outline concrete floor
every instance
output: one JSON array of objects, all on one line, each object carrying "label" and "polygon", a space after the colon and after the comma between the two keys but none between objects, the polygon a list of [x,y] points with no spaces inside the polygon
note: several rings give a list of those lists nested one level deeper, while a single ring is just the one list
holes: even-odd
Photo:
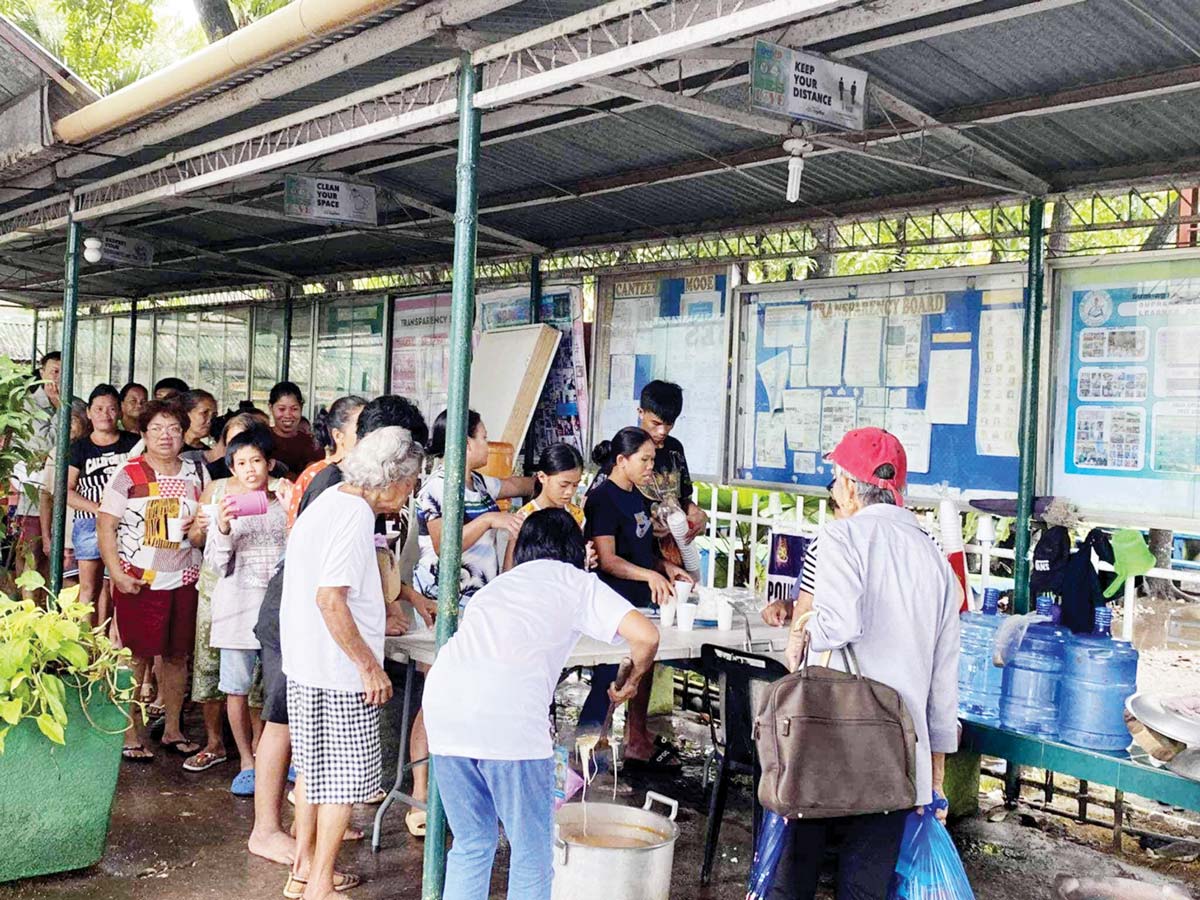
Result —
[{"label": "concrete floor", "polygon": [[[197,775],[182,771],[179,758],[162,752],[151,765],[123,764],[105,858],[91,869],[0,886],[0,900],[201,900],[205,898],[279,898],[286,878],[285,868],[249,855],[244,848],[253,815],[252,800],[232,797],[227,788],[237,768],[234,761]],[[978,900],[1052,900],[1055,874],[1132,877],[1152,884],[1177,883],[1200,900],[1200,863],[1152,861],[1133,839],[1127,839],[1122,857],[1112,854],[1110,830],[1076,826],[1056,817],[1007,815],[1002,811],[955,824],[952,828]],[[702,888],[699,879],[706,815],[699,765],[708,731],[693,714],[656,719],[656,730],[671,730],[684,741],[690,763],[680,777],[668,780],[631,779],[627,802],[641,801],[647,788],[681,800],[672,897],[676,900],[743,899],[751,854],[749,783],[734,787],[725,819],[712,884]],[[368,841],[343,846],[339,868],[360,874],[366,882],[348,896],[356,900],[418,900],[421,896],[422,843],[409,837],[403,823],[403,810],[394,809],[385,824],[382,853],[372,854]],[[399,699],[384,710],[384,757],[394,768]],[[560,688],[559,699],[567,709],[578,706],[587,688],[573,679]],[[503,898],[505,850],[501,847],[491,896]],[[370,833],[375,807],[355,809],[354,824]],[[190,734],[199,735],[203,728],[193,712],[188,724]],[[1200,821],[1178,832],[1200,838]],[[984,798],[983,809],[996,809],[999,795]],[[1075,900],[1123,900],[1114,896]],[[1026,827],[1035,818],[1040,827]]]}]

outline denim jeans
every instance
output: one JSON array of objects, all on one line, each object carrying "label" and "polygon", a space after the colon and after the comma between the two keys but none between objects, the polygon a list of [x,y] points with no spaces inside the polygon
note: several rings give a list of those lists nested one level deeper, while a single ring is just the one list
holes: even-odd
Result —
[{"label": "denim jeans", "polygon": [[503,825],[511,848],[507,900],[550,900],[553,871],[553,813],[554,759],[502,761],[449,756],[433,756],[433,770],[454,842],[448,860],[443,900],[488,900],[491,877],[491,870],[498,842],[498,823]]}]

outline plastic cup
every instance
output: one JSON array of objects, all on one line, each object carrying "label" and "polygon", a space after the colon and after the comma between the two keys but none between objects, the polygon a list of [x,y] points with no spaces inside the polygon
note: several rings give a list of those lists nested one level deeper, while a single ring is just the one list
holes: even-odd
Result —
[{"label": "plastic cup", "polygon": [[661,628],[671,627],[675,621],[678,604],[673,602],[659,607],[660,621]]},{"label": "plastic cup", "polygon": [[678,604],[685,604],[690,596],[693,588],[692,583],[685,581],[675,581],[673,584],[675,599]]},{"label": "plastic cup", "polygon": [[202,508],[204,513],[208,517],[209,527],[216,527],[218,518],[219,508],[218,504],[214,503],[203,504]]},{"label": "plastic cup", "polygon": [[732,603],[728,599],[720,598],[717,602],[717,628],[721,631],[728,631],[733,629],[733,617],[734,611]]},{"label": "plastic cup", "polygon": [[232,495],[231,499],[235,516],[240,517],[266,514],[268,507],[267,494],[261,490],[247,493]]},{"label": "plastic cup", "polygon": [[677,628],[681,631],[689,632],[694,630],[694,625],[698,607],[696,605],[687,603],[680,603],[676,612],[677,618]]},{"label": "plastic cup", "polygon": [[168,518],[166,522],[166,534],[168,542],[177,543],[182,543],[184,538],[182,519],[176,518]]}]

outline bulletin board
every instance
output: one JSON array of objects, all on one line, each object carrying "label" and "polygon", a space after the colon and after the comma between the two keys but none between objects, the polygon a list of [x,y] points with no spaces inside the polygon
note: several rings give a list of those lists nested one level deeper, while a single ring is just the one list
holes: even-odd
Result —
[{"label": "bulletin board", "polygon": [[736,433],[735,473],[737,480],[823,489],[832,478],[832,465],[822,460],[848,430],[873,425],[898,435],[908,454],[910,497],[927,497],[1014,494],[1018,483],[1017,433],[1021,394],[1021,350],[1025,296],[1024,268],[988,267],[921,276],[818,280],[740,289],[737,300],[739,320],[739,410]]},{"label": "bulletin board", "polygon": [[[574,446],[586,457],[589,414],[587,369],[583,325],[581,284],[544,284],[537,321],[558,329],[563,335],[529,428],[526,441],[535,459],[549,444],[564,442]],[[529,288],[515,288],[477,294],[477,324],[484,331],[531,324],[533,320]]]},{"label": "bulletin board", "polygon": [[594,353],[592,444],[610,437],[623,427],[637,424],[638,403],[643,386],[656,378],[678,383],[684,391],[684,408],[672,434],[684,444],[690,470],[695,478],[721,480],[723,476],[730,365],[729,340],[730,315],[728,269],[723,266],[665,272],[607,276],[599,278]]},{"label": "bulletin board", "polygon": [[1151,513],[1159,517],[1200,518],[1200,307],[1200,258],[1170,253],[1117,264],[1107,260],[1070,261],[1053,269],[1057,318],[1055,415],[1052,481],[1053,492],[1070,498],[1088,512]]}]

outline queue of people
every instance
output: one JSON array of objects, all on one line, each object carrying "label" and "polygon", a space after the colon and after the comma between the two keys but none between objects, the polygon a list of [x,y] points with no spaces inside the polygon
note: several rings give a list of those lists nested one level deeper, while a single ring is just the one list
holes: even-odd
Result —
[{"label": "queue of people", "polygon": [[[453,580],[461,627],[428,672],[410,740],[410,759],[431,759],[454,838],[444,896],[452,900],[484,900],[501,825],[510,842],[509,898],[549,899],[552,875],[553,765],[547,714],[562,667],[580,636],[629,645],[633,674],[616,688],[616,666],[597,666],[578,722],[581,733],[599,729],[612,702],[628,702],[623,757],[627,770],[669,775],[682,769],[680,748],[651,732],[647,715],[658,631],[643,613],[674,599],[674,581],[691,581],[661,515],[669,505],[685,511],[691,537],[704,531],[708,519],[695,501],[684,446],[670,434],[684,407],[679,386],[653,381],[642,391],[637,420],[591,450],[598,470],[580,499],[586,464],[577,447],[547,446],[530,476],[490,476],[487,422],[469,410],[459,571],[443,570],[446,411],[429,428],[417,407],[403,396],[341,397],[307,424],[299,387],[286,381],[272,388],[267,412],[247,404],[221,418],[212,394],[165,378],[153,387],[96,385],[72,426],[67,494],[81,595],[133,657],[139,693],[151,715],[130,725],[122,756],[134,765],[165,751],[179,756],[185,771],[202,772],[230,763],[226,721],[239,759],[229,790],[255,799],[249,852],[287,866],[285,897],[322,900],[357,886],[360,877],[335,865],[341,844],[364,836],[350,824],[352,805],[382,801],[379,710],[394,694],[382,657],[385,637],[433,627],[443,582]],[[793,604],[771,604],[762,614],[769,625],[803,622],[811,652],[855,646],[864,674],[896,688],[918,728],[918,802],[941,790],[943,756],[956,748],[957,581],[903,500],[907,466],[900,441],[878,428],[850,432],[830,456],[837,517],[810,550]],[[836,839],[841,849],[839,897],[883,897],[900,847],[902,815],[812,821],[792,830],[775,898],[812,897],[823,852]],[[53,410],[59,402],[53,353],[41,362],[45,383],[29,402]],[[190,739],[183,714],[187,696],[203,710],[204,742]],[[413,837],[425,836],[425,812],[414,806],[404,820]],[[413,797],[422,805],[428,795],[428,771],[414,767]],[[18,500],[13,510],[22,535],[32,508]],[[53,480],[22,473],[44,495]],[[285,826],[285,796],[296,805],[291,829]],[[38,439],[52,447],[53,417]],[[789,653],[798,664],[799,629]]]}]

